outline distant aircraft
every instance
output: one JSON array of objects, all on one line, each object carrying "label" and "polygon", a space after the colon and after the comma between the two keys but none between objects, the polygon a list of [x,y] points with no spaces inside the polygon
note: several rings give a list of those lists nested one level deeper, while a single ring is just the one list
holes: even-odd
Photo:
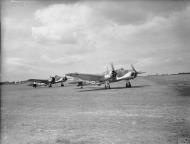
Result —
[{"label": "distant aircraft", "polygon": [[121,80],[126,80],[126,88],[131,87],[131,85],[130,80],[131,80],[137,77],[138,74],[146,73],[144,72],[136,71],[132,64],[131,66],[132,70],[126,70],[122,68],[120,69],[115,69],[113,65],[112,63],[111,66],[112,70],[108,70],[108,67],[105,73],[101,74],[92,74],[74,73],[69,73],[65,75],[81,79],[83,81],[78,82],[78,86],[81,86],[82,89],[84,85],[89,85],[85,82],[88,82],[89,80],[89,84],[99,85],[104,84],[105,84],[105,89],[109,88],[110,90],[110,83],[114,82],[123,81]]},{"label": "distant aircraft", "polygon": [[61,83],[62,88],[64,86],[64,82],[67,81],[67,77],[65,76],[61,77],[57,75],[55,77],[51,77],[50,75],[50,78],[46,80],[44,79],[30,79],[26,80],[29,82],[33,82],[32,86],[35,88],[39,86],[43,86],[41,85],[52,87],[52,84]]}]

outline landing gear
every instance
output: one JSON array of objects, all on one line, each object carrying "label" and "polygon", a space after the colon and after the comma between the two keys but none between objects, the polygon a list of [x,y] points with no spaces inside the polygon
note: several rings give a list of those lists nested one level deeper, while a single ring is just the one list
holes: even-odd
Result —
[{"label": "landing gear", "polygon": [[32,88],[36,88],[37,86],[37,85],[36,81],[34,81],[32,86],[34,87]]},{"label": "landing gear", "polygon": [[126,81],[126,88],[130,88],[131,86],[131,85],[130,81]]},{"label": "landing gear", "polygon": [[106,82],[105,85],[105,89],[111,89],[109,82]]},{"label": "landing gear", "polygon": [[64,85],[65,84],[61,83],[61,87],[64,87]]},{"label": "landing gear", "polygon": [[37,86],[37,84],[33,84],[33,87],[36,88]]},{"label": "landing gear", "polygon": [[49,87],[52,87],[51,83],[50,85],[49,83]]}]

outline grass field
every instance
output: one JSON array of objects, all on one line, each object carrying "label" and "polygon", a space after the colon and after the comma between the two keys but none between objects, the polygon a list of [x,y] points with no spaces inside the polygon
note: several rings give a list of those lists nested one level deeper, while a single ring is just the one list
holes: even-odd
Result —
[{"label": "grass field", "polygon": [[190,75],[175,75],[171,76],[162,76],[140,77],[132,81],[132,88],[125,89],[125,82],[115,83],[111,84],[112,89],[108,90],[104,90],[103,86],[87,87],[83,89],[77,88],[76,86],[56,87],[51,88],[45,87],[37,88],[35,89],[31,87],[23,85],[9,86],[1,86],[1,101],[1,143],[4,144],[149,144],[165,144],[186,143],[190,142]]}]

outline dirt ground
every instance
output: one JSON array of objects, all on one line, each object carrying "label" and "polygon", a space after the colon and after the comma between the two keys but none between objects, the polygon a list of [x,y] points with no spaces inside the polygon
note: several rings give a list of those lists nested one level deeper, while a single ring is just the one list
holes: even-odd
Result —
[{"label": "dirt ground", "polygon": [[82,89],[75,87],[77,86],[55,87],[51,88],[45,87],[37,88],[35,89],[31,87],[23,85],[9,86],[2,86],[1,91],[1,143],[4,144],[161,144],[190,143],[190,75],[181,76],[180,74],[172,77],[168,76],[150,77],[140,77],[132,81],[132,88],[125,88],[125,83],[123,82],[115,83],[111,84],[112,89],[108,90],[104,90],[103,86],[89,86]]}]

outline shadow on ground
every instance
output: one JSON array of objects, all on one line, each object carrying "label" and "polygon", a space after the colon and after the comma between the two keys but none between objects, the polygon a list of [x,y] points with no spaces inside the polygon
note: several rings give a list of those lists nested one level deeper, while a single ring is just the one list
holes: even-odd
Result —
[{"label": "shadow on ground", "polygon": [[[137,88],[141,88],[151,86],[149,85],[139,85],[135,86],[130,87],[132,88],[120,87],[111,87],[111,89],[106,89],[102,87],[100,88],[89,87],[91,88],[93,89],[88,89],[78,91],[81,92],[96,91],[107,90],[118,89],[126,89]],[[79,88],[78,87],[78,89],[79,89]],[[81,89],[81,88],[80,87],[80,89]]]},{"label": "shadow on ground", "polygon": [[179,94],[179,96],[190,96],[190,86],[173,86],[173,87]]}]

